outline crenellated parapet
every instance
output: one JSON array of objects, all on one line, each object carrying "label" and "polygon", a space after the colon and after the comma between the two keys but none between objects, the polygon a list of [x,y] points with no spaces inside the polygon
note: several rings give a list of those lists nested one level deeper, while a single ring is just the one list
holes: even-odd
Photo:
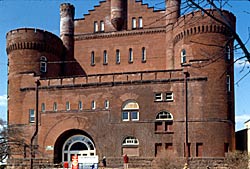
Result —
[{"label": "crenellated parapet", "polygon": [[59,37],[49,32],[43,30],[30,28],[19,28],[21,29],[10,30],[12,31],[8,32],[6,36],[7,40],[6,50],[8,55],[9,54],[15,50],[21,50],[25,49],[36,50],[42,52],[47,52],[56,55],[62,55],[63,50],[63,46],[62,42]]},{"label": "crenellated parapet", "polygon": [[[174,38],[173,40],[174,44],[178,42],[184,38],[189,36],[206,33],[218,33],[223,34],[227,36],[231,35],[230,29],[225,25],[226,24],[227,24],[217,11],[213,10],[207,10],[208,13],[216,18],[222,22],[226,23],[223,24],[219,22],[218,22],[206,14],[202,11],[198,11],[190,13],[179,18],[177,22],[175,23],[174,28]],[[227,11],[222,11],[223,16],[224,16],[232,27],[232,29],[235,29],[235,16],[231,13]]]}]

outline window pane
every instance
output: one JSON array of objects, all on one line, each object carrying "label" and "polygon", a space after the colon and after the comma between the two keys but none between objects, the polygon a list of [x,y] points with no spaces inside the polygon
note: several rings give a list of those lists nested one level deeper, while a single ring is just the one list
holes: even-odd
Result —
[{"label": "window pane", "polygon": [[103,33],[104,31],[104,21],[100,21],[100,28]]},{"label": "window pane", "polygon": [[127,112],[122,112],[122,120],[125,121],[129,121],[129,113]]},{"label": "window pane", "polygon": [[171,92],[167,92],[166,95],[166,101],[173,101],[173,93]]},{"label": "window pane", "polygon": [[120,51],[118,50],[116,50],[116,62],[117,64],[120,63]]},{"label": "window pane", "polygon": [[95,65],[95,55],[93,50],[91,53],[91,65]]},{"label": "window pane", "polygon": [[142,49],[142,62],[145,62],[146,60],[146,50],[144,46]]},{"label": "window pane", "polygon": [[131,47],[129,50],[129,61],[130,63],[133,62],[133,51]]},{"label": "window pane", "polygon": [[134,120],[139,120],[138,113],[139,112],[131,112],[131,119]]},{"label": "window pane", "polygon": [[143,28],[143,22],[142,17],[139,17],[139,28]]},{"label": "window pane", "polygon": [[79,101],[78,106],[79,110],[82,110],[82,103],[83,102]]},{"label": "window pane", "polygon": [[30,109],[29,112],[29,121],[30,123],[34,123],[35,121],[35,113],[34,109]]},{"label": "window pane", "polygon": [[162,101],[162,93],[155,93],[155,101]]},{"label": "window pane", "polygon": [[42,112],[45,112],[45,103],[43,103],[42,102],[41,107]]},{"label": "window pane", "polygon": [[107,52],[106,49],[103,53],[103,64],[107,64],[108,63],[108,59]]}]

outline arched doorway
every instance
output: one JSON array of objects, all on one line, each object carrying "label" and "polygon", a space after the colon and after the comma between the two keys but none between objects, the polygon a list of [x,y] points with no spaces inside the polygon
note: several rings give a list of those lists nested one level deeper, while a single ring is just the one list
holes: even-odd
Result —
[{"label": "arched doorway", "polygon": [[94,145],[92,141],[87,137],[83,135],[73,135],[73,136],[67,139],[62,148],[62,162],[66,162],[71,163],[72,156],[95,156],[96,154],[96,150]]},{"label": "arched doorway", "polygon": [[96,150],[95,145],[93,140],[89,134],[81,130],[76,129],[72,129],[64,132],[58,137],[54,146],[54,162],[55,164],[67,162],[70,164],[71,164],[71,160],[73,155],[82,156],[95,156],[96,154]]}]

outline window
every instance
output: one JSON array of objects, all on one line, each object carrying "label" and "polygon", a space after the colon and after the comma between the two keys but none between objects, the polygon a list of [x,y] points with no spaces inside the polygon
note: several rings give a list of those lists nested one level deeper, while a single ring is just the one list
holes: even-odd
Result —
[{"label": "window", "polygon": [[155,131],[158,132],[171,132],[172,130],[173,121],[173,117],[172,114],[166,111],[161,111],[161,112],[157,114],[155,124]]},{"label": "window", "polygon": [[230,46],[228,44],[226,47],[226,60],[229,61],[230,61],[231,57],[231,53]]},{"label": "window", "polygon": [[139,28],[143,28],[143,21],[142,17],[139,17]]},{"label": "window", "polygon": [[104,50],[103,55],[103,63],[104,65],[108,64],[108,57],[107,52],[108,51]]},{"label": "window", "polygon": [[98,26],[98,22],[96,20],[94,23],[94,32],[98,32],[99,30]]},{"label": "window", "polygon": [[186,50],[184,48],[181,52],[181,63],[186,63]]},{"label": "window", "polygon": [[129,63],[132,63],[133,61],[133,51],[131,47],[129,50]]},{"label": "window", "polygon": [[68,100],[66,103],[66,110],[69,111],[70,109],[70,104]]},{"label": "window", "polygon": [[35,123],[35,113],[34,109],[29,109],[29,123]]},{"label": "window", "polygon": [[203,145],[203,143],[196,143],[196,157],[202,157]]},{"label": "window", "polygon": [[166,99],[165,97],[166,101],[173,101],[173,92],[166,92]]},{"label": "window", "polygon": [[132,29],[136,29],[136,18],[133,17],[132,20]]},{"label": "window", "polygon": [[119,64],[120,64],[120,50],[118,48],[116,51],[116,63]]},{"label": "window", "polygon": [[122,152],[123,154],[127,154],[129,156],[139,156],[139,140],[136,138],[132,136],[129,136],[125,138],[122,143]]},{"label": "window", "polygon": [[107,100],[105,100],[104,105],[105,109],[109,109],[109,101]]},{"label": "window", "polygon": [[142,49],[142,62],[146,62],[146,48],[144,46]]},{"label": "window", "polygon": [[226,79],[227,91],[228,92],[232,91],[231,90],[230,88],[231,88],[230,78],[231,80],[230,75],[227,75]]},{"label": "window", "polygon": [[158,101],[163,101],[162,94],[163,93],[155,93],[155,99],[153,100]]},{"label": "window", "polygon": [[96,108],[96,103],[97,102],[93,101],[92,100],[91,105],[92,110],[95,110]]},{"label": "window", "polygon": [[83,109],[82,102],[83,101],[79,101],[78,104],[78,109],[81,110]]},{"label": "window", "polygon": [[104,21],[100,21],[100,31],[103,32],[104,32],[105,28],[104,27]]},{"label": "window", "polygon": [[54,102],[53,107],[53,111],[55,111],[56,113],[57,109],[57,104],[58,103]]},{"label": "window", "polygon": [[42,103],[41,106],[41,111],[44,112],[45,112],[45,103]]},{"label": "window", "polygon": [[95,64],[95,55],[93,50],[91,53],[91,65],[94,66]]},{"label": "window", "polygon": [[134,138],[136,137],[128,136],[130,137],[126,137],[123,141],[123,144],[121,145],[139,145],[139,143],[138,139]]},{"label": "window", "polygon": [[139,107],[138,103],[137,103],[134,101],[129,101],[123,106],[122,111],[122,121],[138,121],[139,119]]},{"label": "window", "polygon": [[45,56],[41,56],[40,59],[40,72],[45,73],[47,72],[47,58]]}]

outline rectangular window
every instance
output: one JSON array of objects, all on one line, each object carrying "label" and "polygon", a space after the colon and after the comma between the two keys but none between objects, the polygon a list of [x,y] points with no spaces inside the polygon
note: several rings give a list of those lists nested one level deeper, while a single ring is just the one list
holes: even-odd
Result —
[{"label": "rectangular window", "polygon": [[116,51],[116,63],[119,64],[120,64],[120,50],[118,48]]},{"label": "rectangular window", "polygon": [[100,21],[100,31],[103,32],[104,32],[105,28],[104,27],[104,21]]},{"label": "rectangular window", "polygon": [[29,123],[35,123],[35,113],[34,109],[29,109]]},{"label": "rectangular window", "polygon": [[129,63],[132,63],[133,61],[133,51],[131,47],[129,50]]},{"label": "rectangular window", "polygon": [[122,121],[129,121],[129,112],[122,112]]},{"label": "rectangular window", "polygon": [[94,23],[94,32],[98,32],[99,30],[98,26],[98,22],[96,20]]},{"label": "rectangular window", "polygon": [[230,61],[231,57],[231,55],[230,46],[228,44],[226,47],[226,60],[229,61]]},{"label": "rectangular window", "polygon": [[139,17],[139,27],[140,29],[143,28],[143,21],[142,17]]},{"label": "rectangular window", "polygon": [[173,92],[166,92],[166,101],[173,101]]},{"label": "rectangular window", "polygon": [[45,112],[45,103],[42,103],[41,106],[41,111],[44,112]]},{"label": "rectangular window", "polygon": [[161,155],[160,154],[160,153],[162,150],[162,143],[156,143],[155,146],[155,156]]},{"label": "rectangular window", "polygon": [[162,121],[161,121],[157,122],[155,122],[155,131],[163,131],[163,126],[164,128],[163,123]]},{"label": "rectangular window", "polygon": [[173,150],[173,144],[171,143],[166,143],[165,145],[165,149],[168,150]]},{"label": "rectangular window", "polygon": [[136,29],[136,18],[133,17],[132,20],[132,29]]},{"label": "rectangular window", "polygon": [[231,89],[230,76],[231,75],[227,75],[226,79],[227,91],[228,92],[232,91],[231,90],[230,87]]},{"label": "rectangular window", "polygon": [[55,111],[56,113],[57,109],[57,104],[58,103],[54,102],[53,107],[53,111]]},{"label": "rectangular window", "polygon": [[83,101],[79,101],[78,104],[78,109],[81,110],[83,109],[82,102]]},{"label": "rectangular window", "polygon": [[131,114],[131,120],[134,121],[138,121],[139,119],[139,113],[136,111],[132,111]]},{"label": "rectangular window", "polygon": [[96,103],[97,102],[93,101],[92,100],[91,105],[92,110],[95,110],[96,108]]},{"label": "rectangular window", "polygon": [[68,100],[66,103],[66,111],[69,111],[70,109],[70,104]]},{"label": "rectangular window", "polygon": [[142,62],[146,62],[146,48],[144,46],[142,49]]},{"label": "rectangular window", "polygon": [[104,107],[105,105],[105,109],[109,109],[109,101],[107,100],[105,100]]},{"label": "rectangular window", "polygon": [[162,101],[162,93],[155,93],[155,101]]},{"label": "rectangular window", "polygon": [[91,53],[91,65],[94,66],[95,64],[95,55],[93,50]]},{"label": "rectangular window", "polygon": [[108,57],[107,52],[108,51],[104,50],[103,55],[103,63],[104,65],[108,64]]}]

